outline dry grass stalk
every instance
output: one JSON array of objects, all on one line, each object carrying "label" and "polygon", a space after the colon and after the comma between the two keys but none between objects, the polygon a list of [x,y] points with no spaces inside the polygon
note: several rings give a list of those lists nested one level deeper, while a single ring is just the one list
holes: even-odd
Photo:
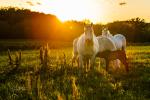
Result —
[{"label": "dry grass stalk", "polygon": [[22,55],[21,51],[17,52],[16,53],[15,63],[16,67],[19,67],[21,64],[21,55]]},{"label": "dry grass stalk", "polygon": [[[13,60],[9,49],[8,50],[9,63],[11,65],[16,65],[17,66],[21,64],[21,60],[22,56],[21,50],[18,52],[16,52],[15,59],[16,60]],[[14,62],[13,63],[13,61],[14,61]]]},{"label": "dry grass stalk", "polygon": [[13,63],[12,57],[9,49],[8,48],[8,53],[9,61],[9,65],[12,65]]},{"label": "dry grass stalk", "polygon": [[32,95],[32,79],[31,81],[32,77],[31,79],[32,75],[31,77],[31,72],[29,72],[27,73],[26,82],[26,87],[28,94]]},{"label": "dry grass stalk", "polygon": [[72,92],[73,100],[77,100],[78,99],[78,95],[79,95],[78,89],[76,85],[75,80],[76,80],[75,77],[73,77],[71,78],[72,84],[71,83],[72,88]]},{"label": "dry grass stalk", "polygon": [[66,65],[66,56],[64,52],[63,55],[63,64]]},{"label": "dry grass stalk", "polygon": [[57,100],[63,100],[63,98],[60,94],[59,92],[57,95]]},{"label": "dry grass stalk", "polygon": [[43,64],[44,58],[44,50],[42,46],[40,49],[40,58],[41,64]]},{"label": "dry grass stalk", "polygon": [[42,66],[42,70],[46,71],[48,67],[48,64],[49,60],[48,62],[49,56],[49,48],[48,43],[46,46],[42,47],[41,46],[40,53],[40,59]]}]

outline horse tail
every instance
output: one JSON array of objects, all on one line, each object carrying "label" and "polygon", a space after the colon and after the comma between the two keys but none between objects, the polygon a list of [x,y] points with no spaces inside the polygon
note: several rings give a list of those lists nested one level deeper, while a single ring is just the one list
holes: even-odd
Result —
[{"label": "horse tail", "polygon": [[122,46],[121,50],[126,51],[126,41]]},{"label": "horse tail", "polygon": [[123,35],[123,39],[122,44],[123,42],[122,46],[122,50],[124,50],[125,52],[126,48],[126,39]]}]

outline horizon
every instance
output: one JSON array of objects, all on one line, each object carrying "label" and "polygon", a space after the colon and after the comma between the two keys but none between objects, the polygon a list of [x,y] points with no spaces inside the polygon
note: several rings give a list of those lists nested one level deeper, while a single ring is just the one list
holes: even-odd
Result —
[{"label": "horizon", "polygon": [[148,4],[150,4],[150,1],[148,0],[142,0],[144,1],[138,0],[106,0],[108,1],[100,0],[75,0],[77,1],[69,0],[60,0],[62,1],[56,0],[50,0],[52,1],[44,0],[31,0],[33,1],[26,0],[22,1],[16,0],[1,0],[0,4],[1,8],[6,7],[16,7],[20,8],[29,9],[32,11],[42,12],[43,13],[48,14],[52,14],[54,15],[63,22],[66,21],[72,20],[81,21],[88,19],[92,22],[95,23],[102,23],[104,24],[116,21],[120,21],[129,20],[129,19],[138,17],[144,19],[148,24],[150,21],[150,15],[148,15],[149,13],[147,9],[150,8]]}]

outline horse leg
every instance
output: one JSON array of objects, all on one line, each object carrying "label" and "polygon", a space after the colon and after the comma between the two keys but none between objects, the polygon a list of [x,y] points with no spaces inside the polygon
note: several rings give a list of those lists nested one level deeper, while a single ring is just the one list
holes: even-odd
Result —
[{"label": "horse leg", "polygon": [[114,66],[112,66],[116,69],[120,68],[120,61],[117,59],[113,60],[112,62]]},{"label": "horse leg", "polygon": [[77,59],[78,54],[79,53],[75,52],[73,54],[72,63],[72,67],[73,65]]},{"label": "horse leg", "polygon": [[75,63],[75,57],[73,55],[72,62],[72,66],[73,68],[73,64]]},{"label": "horse leg", "polygon": [[123,56],[121,58],[122,62],[125,66],[126,72],[130,71],[129,70],[128,63],[127,62],[127,58],[125,50],[124,49]]},{"label": "horse leg", "polygon": [[79,55],[79,71],[78,75],[81,76],[81,75],[83,71],[82,72],[83,68],[83,56],[81,55]]},{"label": "horse leg", "polygon": [[105,59],[106,63],[106,71],[108,71],[109,65],[109,61],[106,57]]},{"label": "horse leg", "polygon": [[123,64],[124,64],[126,71],[127,73],[129,70],[129,69],[126,57],[122,57],[124,58],[120,59]]},{"label": "horse leg", "polygon": [[86,63],[87,63],[88,72],[90,69],[89,60],[88,58]]},{"label": "horse leg", "polygon": [[79,56],[76,61],[77,61],[77,65],[79,68]]},{"label": "horse leg", "polygon": [[83,66],[83,59],[82,55],[79,55],[79,66],[82,70]]},{"label": "horse leg", "polygon": [[120,68],[120,60],[118,59],[116,59],[116,64],[117,68]]},{"label": "horse leg", "polygon": [[129,71],[128,63],[125,61],[126,72],[130,72]]},{"label": "horse leg", "polygon": [[89,59],[88,57],[86,60],[86,66],[88,72],[90,70]]},{"label": "horse leg", "polygon": [[99,69],[101,65],[101,59],[99,57]]},{"label": "horse leg", "polygon": [[83,62],[84,70],[87,71],[87,59],[88,58],[84,57]]},{"label": "horse leg", "polygon": [[123,41],[122,42],[122,50],[126,51],[126,40],[125,40]]},{"label": "horse leg", "polygon": [[90,68],[94,69],[95,60],[95,56],[94,54],[90,60]]}]

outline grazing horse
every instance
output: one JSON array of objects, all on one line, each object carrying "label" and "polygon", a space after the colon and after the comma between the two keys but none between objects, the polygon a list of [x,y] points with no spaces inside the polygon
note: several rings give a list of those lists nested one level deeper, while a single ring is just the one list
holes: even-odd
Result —
[{"label": "grazing horse", "polygon": [[[99,36],[97,37],[99,44],[99,53],[101,53],[108,50],[111,51],[116,51],[117,49],[113,41],[109,38],[103,36]],[[119,64],[115,59],[114,63],[116,67],[119,67]]]},{"label": "grazing horse", "polygon": [[[102,32],[102,36],[104,36],[111,39],[114,43],[117,49],[118,50],[122,50],[126,51],[126,40],[125,36],[124,36],[121,34],[117,34],[113,36],[108,29],[109,28],[103,28]],[[116,67],[120,67],[120,63],[119,65],[120,62],[117,58],[116,61],[114,62],[116,62],[118,66]]]},{"label": "grazing horse", "polygon": [[[94,67],[95,59],[97,52],[98,54],[99,48],[99,44],[97,39],[95,35],[94,36],[93,24],[88,25],[90,24],[84,26],[84,33],[78,38],[77,43],[77,50],[79,58],[79,67],[82,68],[84,67],[82,66],[88,66],[90,69],[90,67]],[[89,67],[89,63],[90,61],[90,65]]]},{"label": "grazing horse", "polygon": [[103,58],[106,60],[106,71],[107,71],[109,66],[109,62],[112,60],[114,60],[118,59],[125,65],[126,71],[127,73],[129,71],[128,64],[126,60],[127,60],[126,53],[124,50],[110,51],[106,50],[108,51],[101,52],[97,54],[98,57]]}]

